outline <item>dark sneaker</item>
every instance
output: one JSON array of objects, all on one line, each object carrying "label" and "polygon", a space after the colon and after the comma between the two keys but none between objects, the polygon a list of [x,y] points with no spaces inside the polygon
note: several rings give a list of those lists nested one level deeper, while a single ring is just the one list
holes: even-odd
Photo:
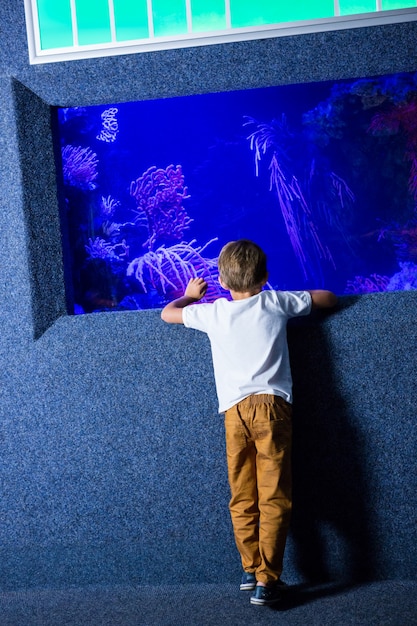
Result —
[{"label": "dark sneaker", "polygon": [[258,585],[255,588],[254,594],[251,596],[250,601],[252,604],[259,605],[270,605],[276,603],[282,599],[282,590],[287,586],[281,581],[279,581],[273,585],[266,587]]},{"label": "dark sneaker", "polygon": [[240,588],[241,591],[248,590],[254,590],[256,586],[256,578],[254,573],[243,572]]}]

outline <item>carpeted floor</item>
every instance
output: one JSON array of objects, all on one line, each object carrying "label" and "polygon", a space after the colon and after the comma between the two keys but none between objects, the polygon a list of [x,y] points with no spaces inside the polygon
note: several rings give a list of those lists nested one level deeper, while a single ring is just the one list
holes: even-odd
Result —
[{"label": "carpeted floor", "polygon": [[58,590],[45,589],[0,593],[0,626],[259,626],[417,626],[417,582],[386,581],[364,584],[353,587],[332,584],[314,587],[300,586],[289,588],[284,600],[273,608],[252,606],[249,601],[250,592],[239,592],[236,586],[228,584],[138,587],[93,587]]}]

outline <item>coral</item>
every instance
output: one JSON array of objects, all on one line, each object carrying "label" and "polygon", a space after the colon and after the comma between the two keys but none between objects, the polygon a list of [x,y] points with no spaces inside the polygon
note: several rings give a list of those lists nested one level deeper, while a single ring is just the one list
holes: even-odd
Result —
[{"label": "coral", "polygon": [[378,78],[374,79],[362,79],[355,81],[351,84],[349,92],[354,95],[357,95],[360,99],[364,110],[365,110],[379,106],[387,100],[388,96],[384,91]]},{"label": "coral", "polygon": [[98,175],[97,168],[98,163],[97,156],[90,148],[83,148],[79,146],[66,145],[62,150],[62,157],[64,184],[76,187],[83,190],[91,190],[97,188],[94,182]]},{"label": "coral", "polygon": [[378,113],[373,118],[369,127],[369,131],[373,134],[395,134],[399,132],[403,132],[406,138],[407,143],[406,152],[406,157],[411,163],[411,167],[409,181],[409,188],[414,200],[417,200],[417,99],[402,103],[397,106],[392,106],[389,110]]},{"label": "coral", "polygon": [[[118,310],[130,310],[134,311],[141,310],[143,305],[142,298],[139,294],[131,294],[125,296],[118,304]],[[144,307],[147,308],[149,307]]]},{"label": "coral", "polygon": [[100,134],[96,136],[96,139],[104,142],[111,143],[115,141],[119,130],[118,125],[117,116],[118,110],[116,107],[112,107],[107,109],[101,114],[102,124],[102,128]]},{"label": "coral", "polygon": [[121,203],[113,198],[110,195],[106,197],[102,196],[101,198],[100,207],[102,215],[109,217],[113,216],[114,213],[117,207],[119,207]]},{"label": "coral", "polygon": [[58,108],[58,113],[60,121],[64,124],[76,118],[84,117],[87,113],[87,109],[84,107],[74,107],[68,108],[62,107],[64,108]]},{"label": "coral", "polygon": [[211,240],[204,247],[194,247],[195,240],[188,243],[182,242],[168,248],[161,246],[155,251],[149,251],[144,255],[131,261],[127,269],[127,275],[135,277],[145,293],[153,289],[161,291],[165,296],[174,297],[183,293],[190,279],[198,275],[204,278],[208,283],[208,290],[204,300],[209,301],[223,294],[218,282],[217,259],[208,259],[201,256],[204,249],[215,240]]},{"label": "coral", "polygon": [[413,219],[402,225],[396,222],[386,225],[378,231],[378,241],[384,240],[392,243],[394,247],[396,255],[398,261],[417,261],[417,219]]},{"label": "coral", "polygon": [[125,238],[120,243],[116,243],[113,247],[113,251],[116,251],[116,249],[121,248],[121,252],[120,250],[117,255],[120,260],[123,256],[126,259],[128,259],[130,252],[130,247],[127,243]]},{"label": "coral", "polygon": [[396,231],[394,241],[396,249],[397,258],[406,261],[417,261],[417,220],[412,220]]},{"label": "coral", "polygon": [[330,138],[341,139],[346,125],[342,118],[347,106],[355,99],[360,100],[361,108],[365,111],[387,104],[402,105],[417,96],[417,75],[404,74],[400,75],[361,79],[350,82],[335,83],[328,98],[320,103],[313,109],[303,115],[303,122],[315,135],[315,139],[326,145]]},{"label": "coral", "polygon": [[101,228],[102,232],[104,236],[114,240],[116,238],[120,235],[120,229],[122,226],[122,224],[117,223],[107,220],[102,223]]},{"label": "coral", "polygon": [[389,277],[376,274],[372,274],[370,277],[360,276],[355,276],[354,280],[348,282],[345,291],[346,294],[362,294],[386,291],[390,279]]},{"label": "coral", "polygon": [[88,255],[88,259],[99,258],[103,259],[114,258],[117,256],[114,251],[114,246],[103,239],[98,237],[93,240],[89,237],[89,244],[85,244],[85,249]]},{"label": "coral", "polygon": [[[280,124],[275,119],[271,125],[256,122],[253,118],[246,118],[244,125],[256,126],[247,138],[250,142],[250,147],[255,153],[255,174],[259,176],[259,163],[264,155],[268,154],[269,160],[270,182],[270,190],[275,190],[288,235],[295,254],[303,271],[304,277],[308,278],[310,268],[306,253],[308,243],[313,248],[315,255],[333,263],[332,256],[327,246],[322,243],[309,205],[297,177],[291,172],[287,163],[289,159],[284,147],[286,141],[290,135],[286,123],[284,115]],[[338,190],[339,197],[342,192],[342,179],[336,179],[336,175],[333,175],[333,183]]]},{"label": "coral", "polygon": [[[188,197],[181,168],[170,165],[166,170],[151,167],[138,179],[131,184],[131,194],[137,202],[135,222],[115,223],[112,218],[120,203],[111,196],[101,196],[100,209],[94,222],[95,238],[90,237],[85,247],[87,265],[95,275],[102,270],[112,285],[118,285],[112,290],[111,308],[134,309],[160,307],[169,299],[179,296],[184,292],[190,278],[198,275],[204,277],[209,286],[204,301],[212,301],[224,293],[218,281],[217,259],[205,258],[204,251],[216,238],[199,247],[194,239],[188,243],[183,241],[169,245],[170,240],[179,238],[191,222],[182,205],[183,200]],[[137,256],[143,240],[147,237],[143,247],[148,248],[144,255]],[[146,226],[147,235],[141,237],[135,232]],[[137,286],[135,292],[126,293],[126,289],[135,282]],[[97,293],[93,290],[95,311],[103,305],[97,305]],[[127,240],[121,237],[133,234],[133,238]],[[132,244],[134,258],[130,262],[131,248]],[[154,249],[157,240],[164,242]],[[89,307],[93,306],[89,297]]]},{"label": "coral", "polygon": [[333,188],[335,189],[341,207],[344,208],[345,206],[346,199],[351,202],[355,202],[355,195],[343,179],[333,172],[330,172],[330,176]]},{"label": "coral", "polygon": [[285,152],[280,147],[283,142],[282,138],[289,135],[288,128],[285,115],[283,115],[281,121],[273,120],[269,123],[261,123],[249,116],[245,117],[244,126],[254,126],[255,130],[247,137],[250,143],[250,147],[255,153],[255,175],[259,177],[259,164],[263,156],[271,149],[275,155],[280,150],[280,160],[284,160]]},{"label": "coral", "polygon": [[417,265],[408,261],[403,263],[399,263],[400,267],[400,272],[393,275],[389,282],[387,286],[387,291],[393,291],[402,290],[406,291],[411,290],[417,290]]},{"label": "coral", "polygon": [[335,85],[329,98],[319,104],[313,109],[303,114],[303,123],[314,137],[315,141],[323,145],[327,145],[331,139],[341,139],[346,124],[342,119],[344,104],[343,100],[347,92],[342,85]]},{"label": "coral", "polygon": [[135,210],[136,216],[135,221],[139,225],[146,223],[148,231],[148,238],[143,245],[150,251],[154,249],[157,241],[180,241],[192,221],[183,207],[183,201],[188,198],[187,189],[184,185],[184,178],[181,166],[169,165],[166,169],[151,167],[143,173],[141,177],[131,183],[130,188],[130,194],[135,198],[137,205]]}]

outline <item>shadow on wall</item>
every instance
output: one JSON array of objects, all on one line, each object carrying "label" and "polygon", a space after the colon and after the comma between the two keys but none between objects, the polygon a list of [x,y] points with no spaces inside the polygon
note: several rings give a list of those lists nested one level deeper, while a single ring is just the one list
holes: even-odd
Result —
[{"label": "shadow on wall", "polygon": [[51,128],[51,107],[25,86],[13,79],[12,83],[13,89],[22,182],[23,203],[26,229],[26,245],[31,293],[33,339],[38,339],[59,317],[67,314],[67,309],[64,282],[61,236],[61,228],[58,204],[56,177]]},{"label": "shadow on wall", "polygon": [[311,321],[306,325],[296,324],[296,333],[291,325],[289,331],[290,351],[293,363],[294,397],[294,422],[293,467],[294,483],[292,527],[291,532],[297,569],[308,582],[327,582],[333,580],[353,581],[358,582],[376,577],[375,556],[370,527],[370,515],[367,505],[368,500],[365,455],[365,443],[342,397],[332,366],[332,357],[322,322],[328,313],[313,313]]}]

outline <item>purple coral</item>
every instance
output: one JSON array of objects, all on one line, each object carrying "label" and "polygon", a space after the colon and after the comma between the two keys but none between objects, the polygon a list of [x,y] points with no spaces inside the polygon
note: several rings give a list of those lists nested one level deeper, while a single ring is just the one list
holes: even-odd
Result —
[{"label": "purple coral", "polygon": [[102,141],[109,143],[116,141],[117,135],[119,131],[118,123],[117,118],[118,108],[112,107],[107,109],[101,114],[102,124],[102,128],[100,134],[96,136],[96,139]]},{"label": "purple coral", "polygon": [[90,148],[83,148],[79,146],[66,145],[62,150],[62,156],[64,183],[85,190],[91,190],[97,188],[94,182],[98,175],[97,168],[98,163],[97,156]]},{"label": "purple coral", "polygon": [[184,184],[184,178],[181,166],[169,165],[166,169],[151,167],[146,171],[136,181],[132,181],[130,188],[130,194],[135,198],[137,205],[135,210],[137,223],[142,223],[145,216],[149,235],[147,240],[144,244],[149,250],[153,249],[157,240],[172,241],[180,241],[192,221],[183,207],[183,201],[188,198],[187,189]]},{"label": "purple coral", "polygon": [[355,276],[354,280],[348,281],[345,291],[346,294],[353,294],[357,295],[362,294],[386,291],[390,280],[389,276],[385,276],[376,274],[373,274],[368,277],[362,276]]}]

